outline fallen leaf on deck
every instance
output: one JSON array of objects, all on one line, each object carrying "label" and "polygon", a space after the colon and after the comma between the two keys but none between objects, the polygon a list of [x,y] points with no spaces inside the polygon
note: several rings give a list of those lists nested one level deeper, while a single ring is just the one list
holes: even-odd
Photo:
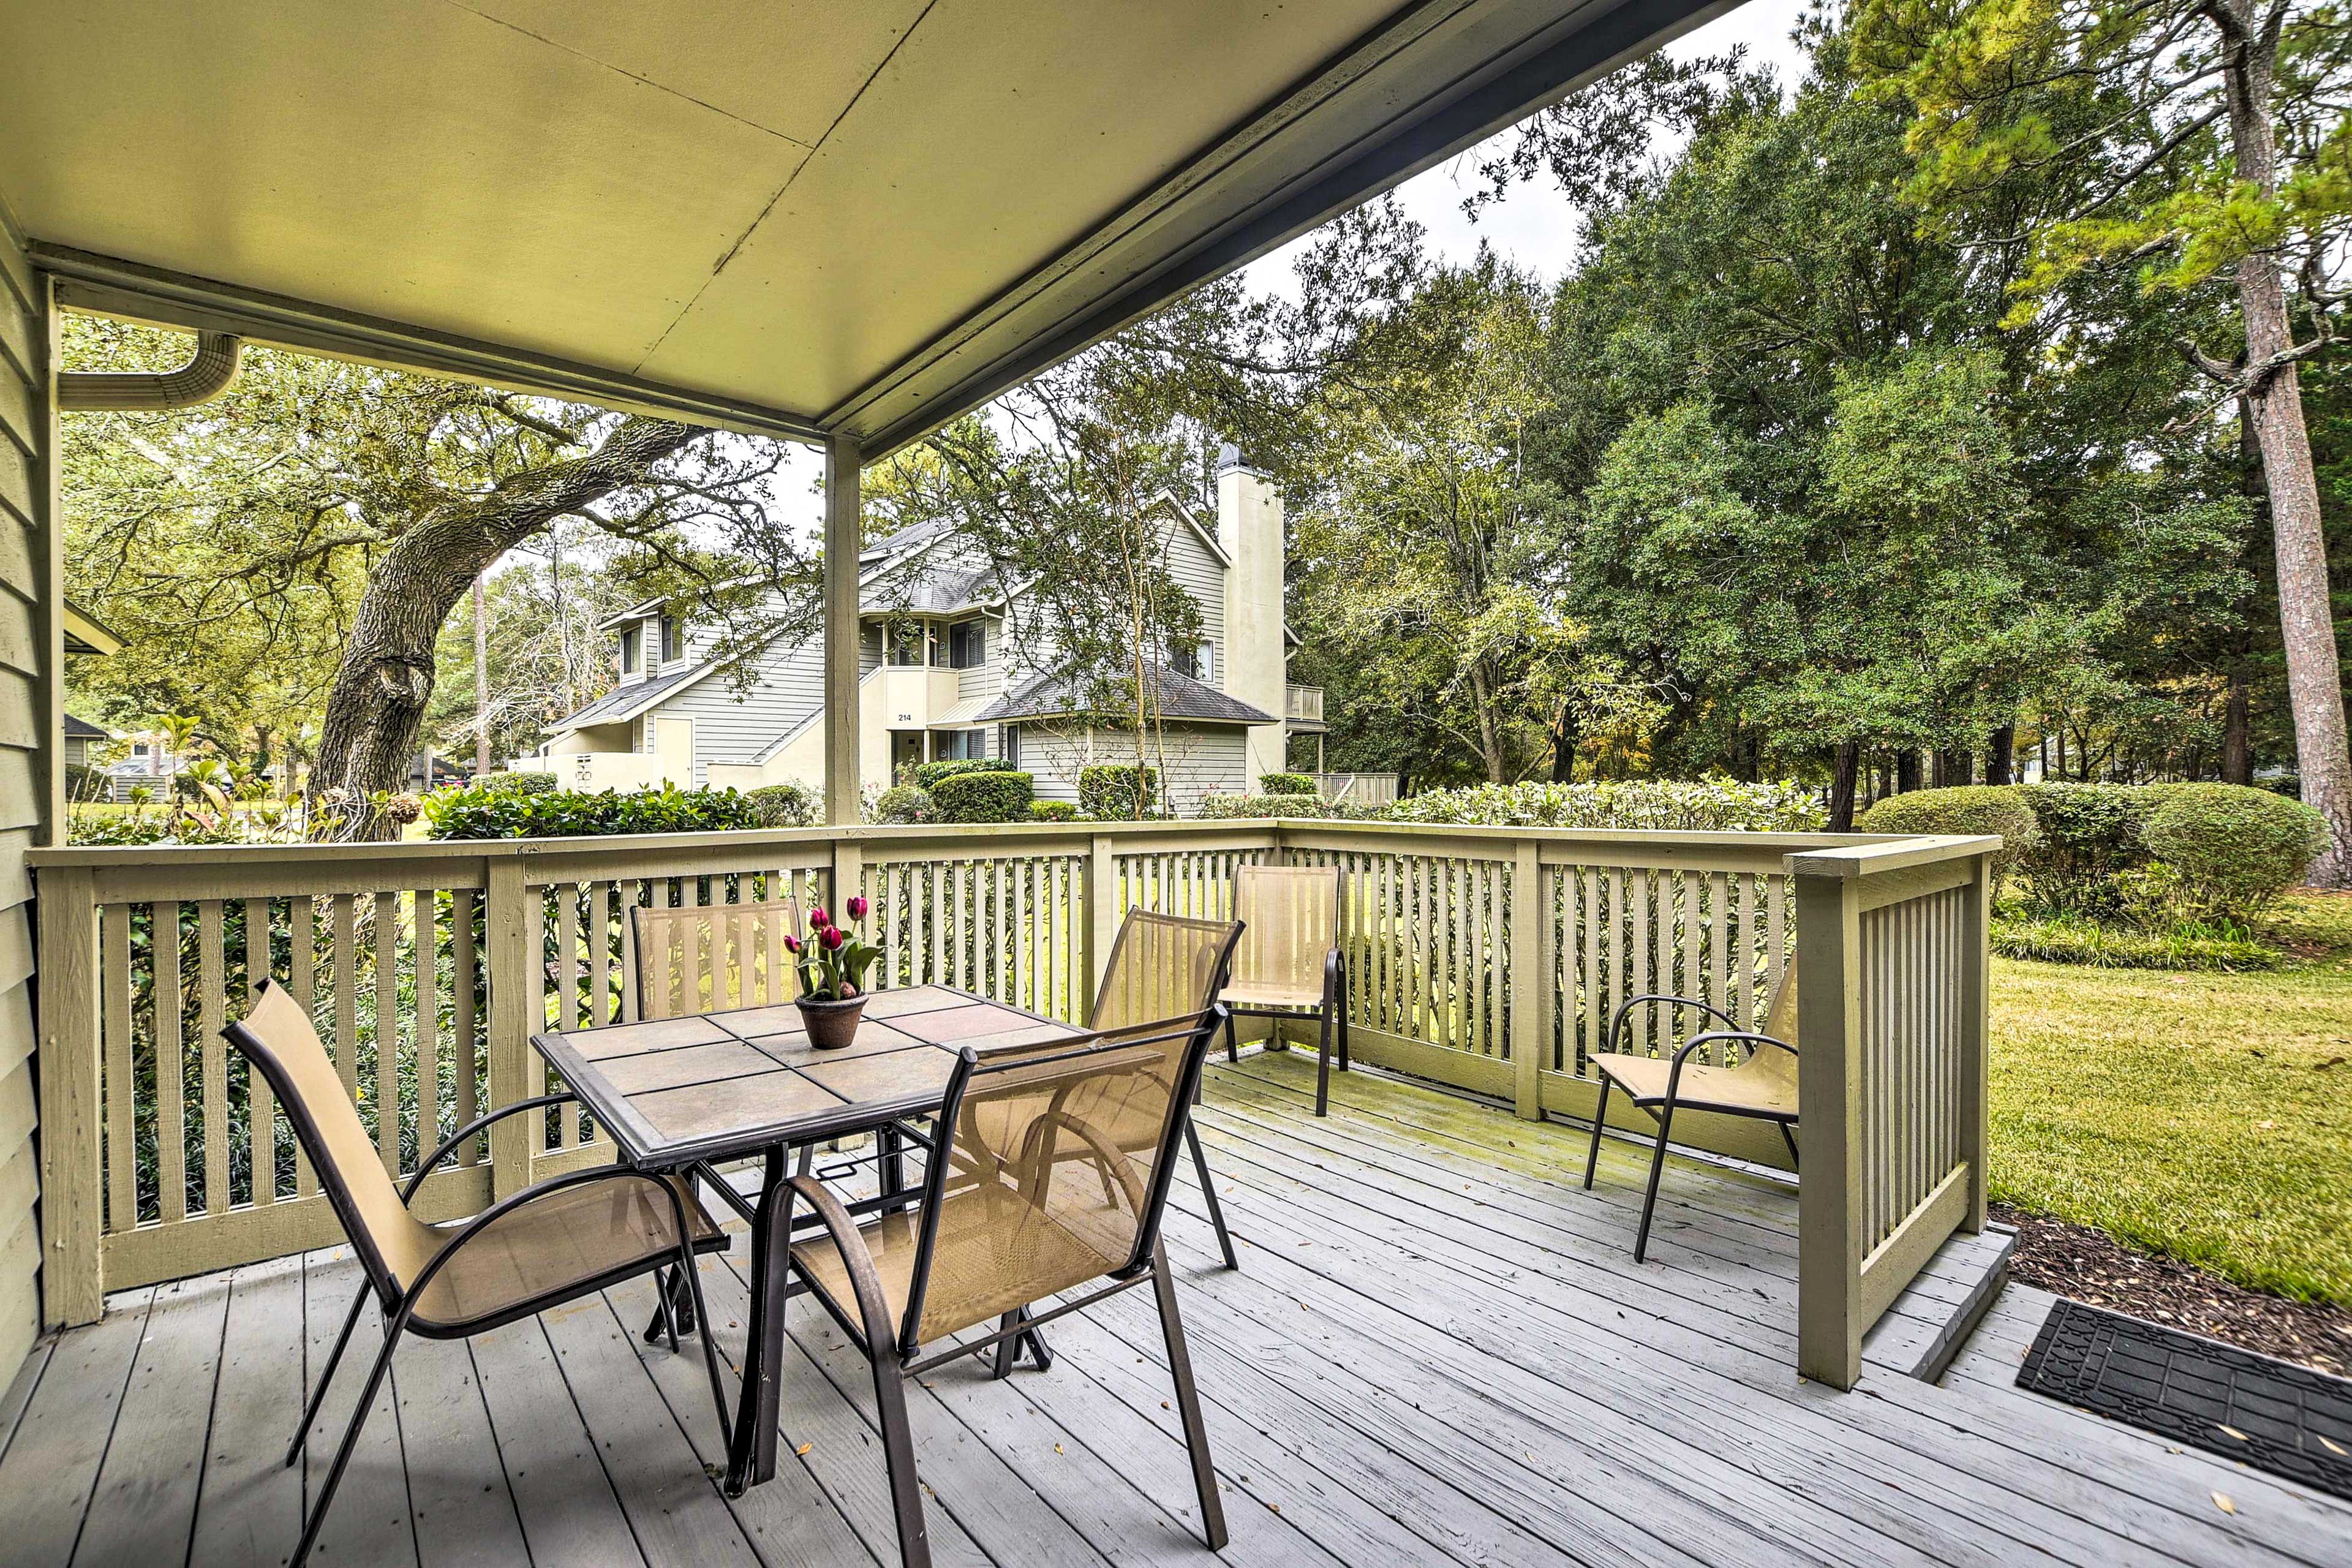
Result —
[{"label": "fallen leaf on deck", "polygon": [[795,1457],[804,1457],[812,1451],[814,1446],[813,1443],[804,1443],[797,1447],[795,1451]]},{"label": "fallen leaf on deck", "polygon": [[2217,1424],[2220,1431],[2242,1442],[2250,1441],[2248,1435],[2238,1429],[2226,1424]]},{"label": "fallen leaf on deck", "polygon": [[2234,1515],[2236,1511],[2234,1502],[2228,1495],[2217,1491],[2211,1494],[2215,1506],[2226,1513]]}]

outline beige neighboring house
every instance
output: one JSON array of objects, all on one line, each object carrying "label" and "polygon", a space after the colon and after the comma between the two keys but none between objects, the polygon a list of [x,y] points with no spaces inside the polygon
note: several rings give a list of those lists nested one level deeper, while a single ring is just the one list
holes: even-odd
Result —
[{"label": "beige neighboring house", "polygon": [[[874,542],[860,556],[860,775],[867,789],[887,787],[902,763],[952,758],[1002,758],[1035,775],[1038,798],[1075,801],[1083,766],[1133,758],[1129,734],[1089,728],[1075,715],[1087,682],[1055,658],[1057,639],[1039,600],[1000,573],[975,543],[943,524],[924,524]],[[698,626],[675,604],[648,600],[604,623],[614,638],[618,684],[562,721],[541,755],[511,765],[552,772],[571,787],[632,789],[666,782],[749,789],[782,782],[823,785],[823,648],[820,637],[780,638],[752,656],[748,684],[712,656],[720,629]],[[1151,505],[1164,527],[1170,572],[1200,605],[1202,635],[1194,646],[1161,650],[1151,675],[1163,721],[1151,761],[1165,762],[1171,804],[1189,815],[1205,793],[1255,790],[1257,775],[1284,769],[1289,733],[1319,731],[1319,721],[1283,717],[1310,706],[1286,680],[1290,638],[1283,625],[1283,513],[1274,485],[1226,447],[1212,518],[1164,492]]]}]

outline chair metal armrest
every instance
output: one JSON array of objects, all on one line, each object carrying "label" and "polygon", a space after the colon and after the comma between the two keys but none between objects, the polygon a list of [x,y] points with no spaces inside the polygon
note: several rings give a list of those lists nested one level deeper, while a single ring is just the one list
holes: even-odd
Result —
[{"label": "chair metal armrest", "polygon": [[1763,1033],[1734,1029],[1703,1033],[1694,1037],[1678,1051],[1677,1059],[1699,1046],[1719,1041],[1736,1041],[1748,1043],[1752,1047],[1773,1046],[1793,1056],[1798,1054],[1796,1046]]},{"label": "chair metal armrest", "polygon": [[1607,1037],[1607,1049],[1615,1053],[1627,1017],[1634,1007],[1645,1004],[1669,1004],[1695,1007],[1733,1027],[1738,1028],[1738,1021],[1718,1008],[1698,999],[1665,994],[1643,994],[1628,999],[1618,1007],[1612,1016]]},{"label": "chair metal armrest", "polygon": [[785,1184],[791,1193],[808,1200],[844,1263],[866,1336],[868,1358],[877,1364],[898,1354],[898,1335],[876,1265],[857,1224],[832,1192],[811,1176],[794,1175]]},{"label": "chair metal armrest", "polygon": [[[499,1220],[546,1195],[591,1182],[626,1178],[650,1183],[669,1194],[680,1238],[691,1237],[691,1226],[678,1184],[624,1165],[601,1165],[572,1171],[534,1184],[499,1201],[446,1234],[448,1237],[403,1293],[401,1311],[404,1319],[446,1262],[467,1243]],[[530,1102],[520,1102],[506,1111],[523,1109]]]},{"label": "chair metal armrest", "polygon": [[[577,1096],[569,1090],[523,1100],[476,1118],[459,1129],[439,1145],[429,1157],[420,1162],[418,1168],[400,1194],[404,1205],[410,1202],[432,1171],[460,1143],[506,1117],[523,1111],[576,1100]],[[529,1195],[529,1188],[525,1193],[515,1194],[518,1198]]]}]

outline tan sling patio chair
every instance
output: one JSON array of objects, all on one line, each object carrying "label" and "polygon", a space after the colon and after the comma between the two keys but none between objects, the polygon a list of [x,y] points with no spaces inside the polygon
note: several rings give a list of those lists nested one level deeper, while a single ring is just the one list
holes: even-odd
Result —
[{"label": "tan sling patio chair", "polygon": [[1244,866],[1237,869],[1234,910],[1245,931],[1235,953],[1231,982],[1219,997],[1230,1009],[1226,1037],[1229,1059],[1239,1059],[1234,1017],[1253,1016],[1276,1019],[1311,1016],[1318,1018],[1317,1116],[1326,1116],[1335,1032],[1340,1071],[1349,1068],[1344,960],[1339,944],[1340,874],[1336,867]]},{"label": "tan sling patio chair", "polygon": [[[1228,1540],[1173,1286],[1159,1232],[1201,1064],[1223,1019],[1213,1006],[1084,1038],[981,1056],[963,1050],[942,1099],[938,1134],[942,1157],[929,1162],[921,1205],[859,1226],[829,1190],[808,1174],[791,1178],[788,1194],[814,1206],[825,1233],[791,1248],[789,1267],[868,1359],[904,1565],[927,1568],[930,1556],[902,1384],[951,1360],[995,1348],[1002,1364],[1043,1323],[1148,1281],[1154,1291],[1209,1548],[1221,1551]],[[924,1356],[924,1346],[993,1321],[994,1331]],[[1059,1296],[1056,1305],[1032,1315],[1033,1305]]]},{"label": "tan sling patio chair", "polygon": [[[1609,1032],[1610,1050],[1591,1058],[1602,1080],[1583,1186],[1592,1187],[1611,1089],[1619,1088],[1659,1123],[1633,1255],[1638,1263],[1644,1258],[1674,1114],[1680,1107],[1770,1121],[1779,1126],[1794,1165],[1798,1155],[1794,1132],[1799,1121],[1797,1024],[1796,969],[1787,964],[1769,1002],[1763,1031],[1754,1033],[1714,1005],[1691,998],[1652,994],[1631,998],[1617,1009]],[[1670,1005],[1692,1007],[1725,1023],[1727,1028],[1694,1035],[1669,1058],[1619,1051],[1626,1019],[1635,1007]],[[1722,1047],[1744,1046],[1749,1054],[1734,1065],[1717,1066],[1707,1060]]]},{"label": "tan sling patio chair", "polygon": [[[299,1568],[310,1552],[403,1335],[451,1340],[482,1332],[664,1266],[673,1266],[693,1294],[696,1321],[704,1323],[694,1252],[724,1250],[728,1242],[683,1183],[616,1166],[589,1167],[550,1179],[494,1204],[471,1220],[437,1227],[415,1218],[406,1206],[434,1168],[457,1146],[504,1117],[572,1099],[569,1093],[535,1097],[500,1109],[462,1126],[423,1161],[404,1189],[394,1184],[302,1005],[277,984],[264,981],[247,1017],[223,1031],[275,1093],[363,1268],[369,1288],[357,1293],[285,1458],[290,1466],[299,1457],[365,1302],[373,1294],[383,1320],[384,1340],[304,1524],[291,1563]],[[702,1350],[723,1433],[730,1415],[716,1348],[706,1333]]]},{"label": "tan sling patio chair", "polygon": [[[1090,1029],[1111,1030],[1199,1011],[1219,1002],[1230,975],[1237,944],[1248,938],[1246,926],[1131,909],[1119,929],[1088,1020]],[[1188,1114],[1183,1120],[1183,1132],[1226,1268],[1238,1269],[1238,1261],[1196,1129]]]},{"label": "tan sling patio chair", "polygon": [[800,993],[797,970],[782,941],[787,934],[804,936],[799,900],[788,898],[771,901],[664,908],[633,905],[629,911],[631,994],[625,1004],[625,1016],[643,1020],[791,1003]]}]

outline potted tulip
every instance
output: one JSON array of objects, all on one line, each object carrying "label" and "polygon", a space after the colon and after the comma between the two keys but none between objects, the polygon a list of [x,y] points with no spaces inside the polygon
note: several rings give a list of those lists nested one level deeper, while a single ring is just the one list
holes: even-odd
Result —
[{"label": "potted tulip", "polygon": [[854,895],[845,907],[849,927],[835,924],[823,907],[811,910],[808,936],[785,936],[785,945],[793,953],[802,992],[796,1000],[813,1048],[828,1049],[847,1047],[855,1037],[866,998],[864,984],[868,970],[880,954],[879,947],[856,938],[851,931],[867,913],[867,900]]}]

